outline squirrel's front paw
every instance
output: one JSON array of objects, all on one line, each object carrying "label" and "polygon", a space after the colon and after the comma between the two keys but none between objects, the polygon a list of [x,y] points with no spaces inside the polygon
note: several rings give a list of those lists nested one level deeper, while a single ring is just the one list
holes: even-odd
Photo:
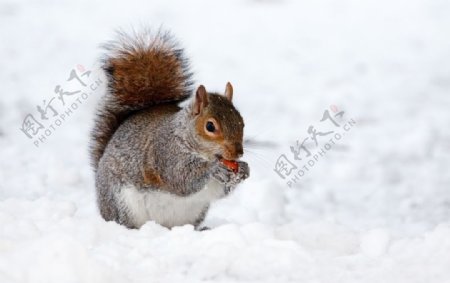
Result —
[{"label": "squirrel's front paw", "polygon": [[217,163],[215,163],[212,169],[211,174],[216,180],[223,184],[227,184],[231,179],[231,175],[234,173],[218,161]]},{"label": "squirrel's front paw", "polygon": [[234,175],[233,173],[232,179],[239,183],[248,178],[249,176],[250,171],[248,163],[241,161],[237,161],[238,165],[238,170]]},{"label": "squirrel's front paw", "polygon": [[249,167],[247,163],[242,161],[237,161],[238,165],[238,170],[235,172],[221,163],[219,162],[215,164],[212,172],[212,176],[221,183],[225,185],[229,188],[236,187],[239,183],[248,178],[249,174]]}]

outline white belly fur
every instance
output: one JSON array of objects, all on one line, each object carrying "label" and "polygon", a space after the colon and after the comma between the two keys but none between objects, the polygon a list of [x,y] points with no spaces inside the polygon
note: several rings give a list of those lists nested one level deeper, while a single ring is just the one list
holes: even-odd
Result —
[{"label": "white belly fur", "polygon": [[136,226],[139,227],[148,221],[152,220],[166,227],[170,227],[188,224],[194,224],[202,212],[210,202],[220,198],[224,196],[223,186],[212,178],[203,189],[196,193],[185,197],[181,197],[170,193],[158,191],[140,191],[131,185],[126,186],[121,189],[120,196],[120,202],[129,213],[129,215]]}]

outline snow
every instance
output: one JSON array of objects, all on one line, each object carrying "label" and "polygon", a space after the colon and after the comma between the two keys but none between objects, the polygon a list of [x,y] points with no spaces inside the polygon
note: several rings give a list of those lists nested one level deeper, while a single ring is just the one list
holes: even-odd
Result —
[{"label": "snow", "polygon": [[[1,43],[0,48],[0,84],[3,92],[0,101],[0,282],[254,282],[450,282],[450,130],[450,94],[450,3],[444,0],[314,1],[275,0],[217,1],[109,1],[4,1],[0,2]],[[232,81],[235,91],[234,100],[246,122],[245,135],[253,141],[244,155],[251,167],[251,177],[229,197],[214,203],[206,220],[211,230],[198,232],[188,225],[169,230],[149,221],[139,230],[129,230],[117,224],[103,221],[97,210],[93,178],[87,154],[89,132],[95,107],[104,86],[101,82],[95,91],[86,90],[89,94],[65,120],[37,147],[19,130],[26,115],[31,113],[39,117],[36,107],[55,96],[54,89],[58,85],[68,91],[78,84],[67,80],[71,70],[92,69],[88,85],[104,78],[98,69],[99,44],[111,38],[114,28],[133,25],[161,25],[174,31],[192,59],[196,80],[211,90],[223,91],[227,81]],[[310,124],[323,131],[321,120],[324,110],[345,110],[342,121],[355,120],[356,124],[291,187],[272,170],[281,153],[293,160],[289,147],[307,137]],[[54,107],[62,113],[66,110],[56,98]],[[299,168],[307,164],[305,159],[295,163]],[[67,101],[74,103],[75,97],[66,96]]]},{"label": "snow", "polygon": [[373,229],[363,234],[361,238],[361,251],[366,255],[370,257],[377,257],[382,255],[386,252],[389,242],[390,237],[388,232],[384,229]]}]

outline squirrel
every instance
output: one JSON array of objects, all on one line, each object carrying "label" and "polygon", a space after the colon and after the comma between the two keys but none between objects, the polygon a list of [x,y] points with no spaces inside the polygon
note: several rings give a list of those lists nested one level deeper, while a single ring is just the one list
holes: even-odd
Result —
[{"label": "squirrel", "polygon": [[193,88],[192,74],[189,63],[178,43],[169,32],[160,30],[155,33],[148,31],[129,34],[119,31],[117,39],[106,43],[103,47],[106,51],[101,63],[107,78],[107,89],[99,104],[91,135],[90,156],[95,175],[95,183],[100,214],[107,221],[114,221],[129,228],[139,228],[149,220],[169,228],[189,224],[200,230],[211,202],[227,195],[240,183],[250,175],[248,163],[238,160],[243,154],[243,137],[244,121],[232,102],[233,86],[227,82],[224,94],[208,92],[203,85]]}]

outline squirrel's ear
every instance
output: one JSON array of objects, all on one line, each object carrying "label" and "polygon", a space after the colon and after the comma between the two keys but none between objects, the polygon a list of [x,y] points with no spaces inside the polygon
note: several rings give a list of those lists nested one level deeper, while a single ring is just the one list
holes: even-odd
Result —
[{"label": "squirrel's ear", "polygon": [[229,81],[226,85],[225,93],[224,94],[227,99],[231,102],[232,101],[233,93],[233,88],[230,82]]},{"label": "squirrel's ear", "polygon": [[200,113],[202,109],[208,105],[208,95],[206,90],[204,86],[202,85],[200,85],[197,90],[196,92],[195,99],[193,107],[193,113],[196,115]]}]

